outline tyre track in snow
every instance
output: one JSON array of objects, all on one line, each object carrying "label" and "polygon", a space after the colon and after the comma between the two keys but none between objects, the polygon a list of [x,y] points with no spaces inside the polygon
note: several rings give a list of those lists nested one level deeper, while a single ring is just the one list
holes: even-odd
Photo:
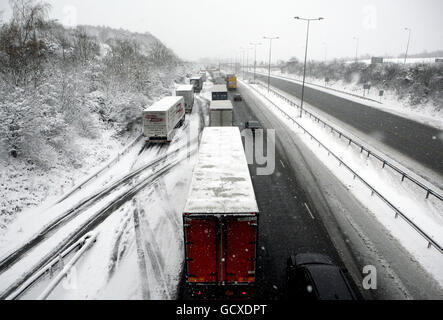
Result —
[{"label": "tyre track in snow", "polygon": [[128,245],[127,239],[124,239],[125,234],[126,234],[130,227],[131,215],[127,212],[121,222],[120,226],[115,237],[113,248],[111,253],[109,266],[108,271],[108,280],[112,277],[116,268],[117,268],[120,261],[123,256],[126,252]]},{"label": "tyre track in snow", "polygon": [[146,256],[145,247],[143,244],[142,236],[140,228],[140,222],[138,208],[133,209],[133,220],[135,236],[136,244],[137,259],[139,270],[140,280],[141,284],[140,286],[143,300],[150,300],[151,296],[150,294],[148,276]]},{"label": "tyre track in snow", "polygon": [[169,204],[170,202],[169,196],[167,195],[167,191],[165,181],[164,183],[164,179],[162,176],[154,185],[154,189],[156,193],[160,199],[162,208],[166,214],[166,216],[168,220],[172,226],[176,231],[180,229],[181,225],[179,220],[176,214],[170,206]]},{"label": "tyre track in snow", "polygon": [[133,171],[110,185],[83,199],[78,203],[63,213],[47,225],[34,236],[21,246],[15,249],[0,260],[0,273],[9,268],[12,264],[23,256],[34,247],[46,239],[57,230],[61,227],[93,205],[95,203],[129,181],[136,178],[139,175],[146,170],[151,168],[154,169],[168,159],[168,157],[174,156],[187,146],[182,146],[170,152],[166,153],[145,165]]},{"label": "tyre track in snow", "polygon": [[41,258],[35,265],[30,267],[27,272],[23,273],[18,279],[7,287],[0,295],[0,299],[7,299],[10,295],[15,294],[16,290],[20,290],[20,286],[36,273],[48,263],[76,241],[87,233],[95,229],[100,223],[124,204],[131,199],[140,191],[150,185],[163,175],[168,172],[180,162],[186,159],[186,157],[182,157],[174,161],[163,167],[148,178],[136,184],[126,192],[107,204],[100,210],[86,221],[65,237],[65,240],[58,243],[52,251]]},{"label": "tyre track in snow", "polygon": [[144,209],[139,209],[136,204],[133,213],[134,225],[137,248],[137,254],[141,283],[140,285],[143,299],[150,299],[153,285],[150,278],[153,276],[157,284],[157,288],[164,288],[163,293],[167,299],[170,299],[170,288],[168,288],[168,282],[164,273],[165,263],[159,246],[156,240],[152,229],[146,216]]}]

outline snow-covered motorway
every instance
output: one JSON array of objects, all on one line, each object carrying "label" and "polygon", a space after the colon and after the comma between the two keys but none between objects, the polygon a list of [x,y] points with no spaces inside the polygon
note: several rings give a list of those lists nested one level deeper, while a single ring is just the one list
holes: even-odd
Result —
[{"label": "snow-covered motorway", "polygon": [[[347,267],[357,285],[360,286],[363,267],[367,265],[375,266],[378,274],[378,290],[363,290],[362,294],[367,298],[388,299],[415,299],[442,298],[443,292],[437,282],[399,242],[393,235],[391,228],[396,227],[382,224],[366,206],[350,192],[351,186],[340,181],[330,170],[314,151],[310,149],[303,140],[303,131],[288,127],[281,118],[258,96],[242,85],[240,91],[246,102],[238,105],[236,110],[237,124],[241,125],[247,120],[258,119],[264,128],[276,129],[276,170],[273,177],[259,176],[254,177],[253,181],[262,215],[262,219],[260,227],[263,250],[260,254],[267,280],[274,279],[267,288],[272,291],[281,293],[284,275],[282,264],[290,252],[311,251],[327,252],[340,261]],[[435,255],[437,270],[440,258],[438,251]],[[305,201],[313,214],[313,219],[304,205]],[[426,243],[422,241],[422,250],[426,249]],[[324,227],[328,232],[317,232]],[[417,238],[408,232],[408,238]],[[310,142],[316,149],[318,144]],[[292,199],[281,199],[287,195]],[[435,230],[441,229],[437,223]],[[383,208],[375,207],[382,212]]]},{"label": "snow-covered motorway", "polygon": [[[316,108],[334,117],[365,134],[372,137],[387,146],[401,154],[412,159],[431,171],[443,178],[443,131],[437,129],[378,109],[372,108],[362,103],[333,94],[324,91],[308,85],[305,89],[305,101]],[[301,97],[301,86],[298,82],[285,79],[278,77],[271,76],[271,85],[294,96]],[[257,78],[267,82],[267,76],[258,73]]]},{"label": "snow-covered motorway", "polygon": [[[47,299],[167,299],[186,298],[182,276],[183,260],[183,237],[181,211],[185,202],[197,150],[199,133],[207,123],[208,113],[207,107],[211,84],[208,82],[201,95],[197,95],[195,108],[175,137],[170,146],[144,148],[142,141],[110,169],[53,207],[48,208],[38,217],[20,226],[25,229],[19,232],[13,226],[9,234],[11,245],[0,248],[0,292],[3,298],[35,299],[50,288]],[[430,274],[392,234],[389,226],[382,224],[366,206],[350,192],[350,186],[342,183],[306,144],[302,133],[290,128],[250,87],[241,85],[238,90],[244,98],[244,102],[234,102],[234,124],[242,130],[247,120],[259,120],[265,129],[275,129],[275,169],[271,175],[257,175],[259,165],[253,164],[249,166],[260,212],[256,299],[285,299],[285,271],[286,259],[291,253],[312,252],[326,253],[338,264],[346,267],[357,289],[365,299],[418,299],[443,298],[442,289]],[[60,271],[62,264],[69,264],[76,251],[57,261],[62,250],[93,230],[96,240],[83,250],[64,280],[54,285],[53,280]],[[363,266],[372,265],[377,269],[377,290],[366,290],[362,288]],[[53,267],[39,274],[39,270],[52,260],[56,262]],[[423,250],[431,253],[424,244]]]}]

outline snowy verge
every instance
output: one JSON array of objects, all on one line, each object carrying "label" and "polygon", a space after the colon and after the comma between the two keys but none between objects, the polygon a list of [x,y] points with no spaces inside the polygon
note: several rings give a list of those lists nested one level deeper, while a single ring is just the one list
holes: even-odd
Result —
[{"label": "snowy verge", "polygon": [[87,177],[106,161],[116,155],[125,141],[116,138],[112,130],[103,130],[101,135],[98,139],[93,139],[78,137],[75,144],[72,148],[81,161],[81,167],[72,167],[62,159],[52,164],[52,167],[48,170],[42,169],[16,159],[12,159],[7,163],[0,163],[0,186],[2,190],[0,197],[0,201],[2,208],[0,215],[0,236],[7,231],[8,226],[18,217],[25,214],[29,210],[33,211],[38,206],[46,206],[65,194],[66,191],[76,185],[77,181]]},{"label": "snowy verge", "polygon": [[439,284],[443,286],[443,271],[441,267],[443,263],[443,256],[433,247],[427,249],[427,241],[422,237],[403,220],[395,218],[395,214],[386,204],[376,197],[372,196],[368,188],[354,178],[352,174],[331,157],[328,153],[299,129],[295,127],[292,121],[287,119],[275,106],[266,99],[270,99],[293,118],[333,152],[345,163],[361,176],[406,215],[412,221],[428,234],[432,239],[441,245],[443,241],[443,205],[439,202],[432,200],[427,200],[412,187],[408,184],[403,184],[395,174],[384,169],[373,159],[368,158],[353,147],[331,135],[329,131],[308,118],[299,119],[295,108],[291,106],[281,99],[269,94],[258,86],[252,86],[266,98],[253,91],[281,120],[294,130],[325,165],[362,204],[370,210],[374,215],[411,254],[437,280]]}]

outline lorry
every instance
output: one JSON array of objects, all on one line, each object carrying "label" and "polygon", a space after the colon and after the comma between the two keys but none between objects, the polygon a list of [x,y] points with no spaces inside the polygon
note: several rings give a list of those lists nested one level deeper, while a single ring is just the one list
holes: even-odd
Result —
[{"label": "lorry", "polygon": [[210,102],[209,112],[210,114],[210,127],[217,127],[232,126],[233,122],[233,106],[230,100],[216,100]]},{"label": "lorry", "polygon": [[184,98],[185,108],[185,112],[187,113],[191,113],[194,103],[194,87],[191,85],[180,85],[180,86],[176,88],[176,96],[181,96]]},{"label": "lorry", "polygon": [[258,225],[259,211],[243,147],[240,131],[238,127],[207,127],[203,130],[197,163],[194,168],[190,189],[183,213],[185,261],[185,292],[194,298],[239,298],[249,298],[253,292],[256,279],[256,258],[258,234]]},{"label": "lorry", "polygon": [[170,97],[165,97],[144,110],[142,114],[143,132],[147,143],[167,143],[171,142],[174,134],[174,129],[182,126],[185,120],[185,107],[184,98],[180,96],[168,96]]},{"label": "lorry", "polygon": [[212,101],[219,100],[228,100],[228,92],[227,88],[225,84],[219,84],[213,86],[211,92]]},{"label": "lorry", "polygon": [[227,77],[227,86],[229,90],[236,90],[237,88],[237,79],[235,74],[228,74]]},{"label": "lorry", "polygon": [[196,76],[194,76],[190,78],[190,84],[193,85],[194,89],[194,91],[198,93],[201,92],[201,91],[203,87],[203,77],[200,75]]}]

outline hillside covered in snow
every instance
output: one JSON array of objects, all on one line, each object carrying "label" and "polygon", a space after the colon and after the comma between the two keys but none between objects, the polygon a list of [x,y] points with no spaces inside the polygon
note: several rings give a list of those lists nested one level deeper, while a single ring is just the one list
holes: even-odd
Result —
[{"label": "hillside covered in snow", "polygon": [[185,82],[185,74],[192,72],[194,66],[181,60],[159,40],[149,33],[142,34],[102,27],[82,26],[67,28],[47,18],[50,8],[44,4],[30,1],[12,1],[13,15],[9,21],[0,21],[0,151],[0,233],[23,209],[40,204],[46,198],[62,194],[64,188],[68,188],[85,175],[111,157],[138,133],[131,130],[142,109],[162,96],[170,95],[175,83]]}]

